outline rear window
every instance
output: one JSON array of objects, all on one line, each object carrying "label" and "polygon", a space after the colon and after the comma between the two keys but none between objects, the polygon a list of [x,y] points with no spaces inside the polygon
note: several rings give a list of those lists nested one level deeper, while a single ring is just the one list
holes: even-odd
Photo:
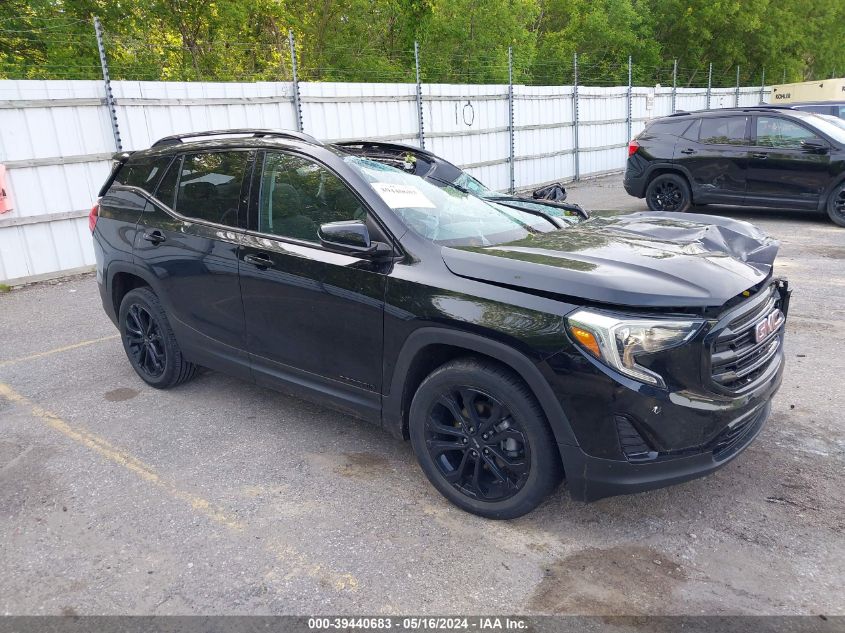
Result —
[{"label": "rear window", "polygon": [[747,117],[733,116],[735,117],[721,117],[703,118],[700,127],[699,142],[706,144],[714,144],[743,145],[747,144],[746,139],[746,125]]}]

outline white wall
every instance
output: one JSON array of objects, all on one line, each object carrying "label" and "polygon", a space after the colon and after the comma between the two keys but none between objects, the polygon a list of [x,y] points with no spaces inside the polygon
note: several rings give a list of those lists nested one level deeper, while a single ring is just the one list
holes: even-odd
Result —
[{"label": "white wall", "polygon": [[[13,211],[0,216],[0,281],[31,279],[89,267],[94,263],[86,216],[110,168],[110,155],[116,151],[102,81],[0,81],[0,162],[8,166],[8,186],[16,203]],[[145,149],[158,138],[180,132],[238,128],[296,128],[292,83],[209,83],[117,81],[112,83],[123,150]],[[510,186],[508,85],[425,84],[422,88],[426,148],[465,168],[492,188],[504,190]],[[418,121],[415,84],[302,83],[300,89],[304,130],[322,140],[338,140],[364,137],[418,144]],[[514,85],[514,184],[518,188],[575,178],[576,168],[573,86],[528,87]],[[578,172],[582,178],[624,168],[628,136],[626,87],[578,87]],[[647,119],[672,112],[672,88],[635,88],[631,92],[631,136],[638,134]],[[706,108],[705,90],[679,88],[676,93],[676,110]],[[713,89],[711,107],[734,106],[735,89]],[[760,88],[741,88],[739,106],[760,103]]]}]

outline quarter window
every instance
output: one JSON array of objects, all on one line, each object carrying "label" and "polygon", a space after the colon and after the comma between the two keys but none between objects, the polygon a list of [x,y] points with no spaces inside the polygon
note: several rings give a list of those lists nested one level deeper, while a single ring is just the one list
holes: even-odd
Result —
[{"label": "quarter window", "polygon": [[701,122],[699,141],[704,144],[746,145],[746,121],[747,117],[712,117],[710,118],[703,118]]},{"label": "quarter window", "polygon": [[319,226],[325,223],[350,220],[366,220],[366,214],[361,202],[339,178],[323,166],[301,157],[282,153],[268,152],[265,156],[261,177],[259,200],[258,227],[260,232],[312,242],[319,242],[318,233]]},{"label": "quarter window", "polygon": [[[178,159],[173,165],[178,168],[178,182],[173,209],[180,214],[192,218],[236,227],[242,182],[250,154],[244,151],[187,154],[183,157],[180,166]],[[169,172],[159,188],[158,198],[167,205],[172,176]]]},{"label": "quarter window", "polygon": [[808,129],[790,120],[778,117],[759,116],[756,123],[756,145],[764,147],[795,149],[800,149],[802,141],[822,140]]},{"label": "quarter window", "polygon": [[115,184],[140,188],[150,193],[154,192],[155,185],[170,160],[170,156],[150,159],[145,159],[133,162],[129,162],[120,169],[115,177]]}]

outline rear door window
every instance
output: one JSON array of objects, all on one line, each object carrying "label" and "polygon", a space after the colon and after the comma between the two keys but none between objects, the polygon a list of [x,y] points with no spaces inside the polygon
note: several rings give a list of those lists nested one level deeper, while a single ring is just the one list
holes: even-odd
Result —
[{"label": "rear door window", "polygon": [[699,142],[705,144],[736,145],[746,145],[747,141],[746,137],[747,117],[734,116],[732,117],[710,117],[702,119],[700,127]]},{"label": "rear door window", "polygon": [[[230,226],[238,226],[238,213],[241,197],[241,189],[250,155],[248,151],[229,151],[227,152],[208,152],[184,155],[178,168],[178,183],[175,187],[175,201],[171,207],[179,214],[190,218]],[[170,197],[169,189],[172,185],[172,175],[168,174],[158,191],[158,197],[167,205],[166,197]]]}]

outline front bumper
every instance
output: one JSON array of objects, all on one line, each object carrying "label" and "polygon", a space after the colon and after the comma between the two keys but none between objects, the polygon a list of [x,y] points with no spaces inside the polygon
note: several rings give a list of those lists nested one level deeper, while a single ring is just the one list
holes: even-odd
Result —
[{"label": "front bumper", "polygon": [[758,409],[729,446],[723,448],[716,442],[710,449],[698,454],[662,459],[645,463],[637,463],[599,458],[588,455],[576,446],[560,445],[560,451],[566,467],[567,483],[571,496],[576,500],[592,501],[611,496],[641,492],[680,483],[704,476],[724,466],[748,447],[762,430],[770,414],[771,406],[768,402]]},{"label": "front bumper", "polygon": [[[546,360],[549,380],[577,441],[558,445],[573,498],[590,501],[608,496],[643,491],[685,481],[708,474],[731,460],[752,442],[768,419],[773,397],[781,385],[784,367],[784,327],[758,344],[745,340],[763,318],[777,307],[787,314],[790,294],[786,280],[777,280],[707,323],[693,340],[653,358],[650,368],[670,379],[670,389],[660,389],[631,380],[574,346]],[[761,355],[776,344],[774,355]],[[713,361],[718,351],[719,362],[714,368]],[[724,376],[732,377],[725,385],[721,381]],[[723,351],[726,344],[735,352]]]}]

